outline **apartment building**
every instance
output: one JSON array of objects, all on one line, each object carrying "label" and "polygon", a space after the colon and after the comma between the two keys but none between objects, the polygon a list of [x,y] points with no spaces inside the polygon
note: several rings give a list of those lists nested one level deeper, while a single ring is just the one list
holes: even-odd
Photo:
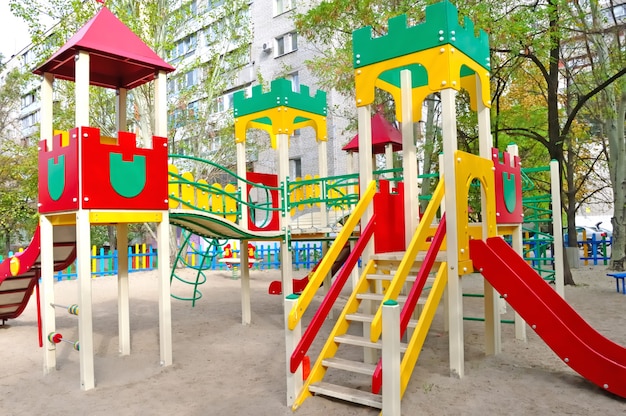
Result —
[{"label": "apartment building", "polygon": [[[176,67],[187,68],[190,62],[205,61],[214,55],[231,53],[239,46],[224,37],[229,35],[229,18],[235,18],[240,25],[247,25],[240,30],[249,35],[245,53],[236,59],[236,74],[230,78],[222,94],[215,98],[213,103],[206,103],[200,95],[197,100],[190,100],[182,111],[192,112],[203,106],[209,106],[217,117],[222,113],[232,110],[234,93],[241,90],[249,90],[260,82],[267,84],[275,78],[285,78],[291,80],[294,91],[299,91],[300,85],[308,85],[313,95],[318,88],[315,78],[306,67],[305,62],[315,56],[316,50],[299,37],[294,25],[293,16],[299,6],[295,0],[255,0],[244,3],[245,10],[239,10],[236,17],[220,12],[220,8],[233,8],[222,0],[198,0],[192,3],[191,12],[198,15],[197,23],[186,26],[177,37],[177,42],[169,61]],[[290,178],[318,174],[318,151],[313,129],[307,128],[300,131],[296,130],[290,140]],[[346,153],[340,149],[356,132],[344,131],[349,121],[330,111],[327,119],[328,131],[328,171],[331,176],[346,173]],[[265,173],[277,173],[275,151],[269,148],[269,136],[248,157],[254,171]],[[207,74],[197,67],[173,75],[169,89],[170,97],[174,97],[181,89],[181,80],[184,87],[192,87],[203,82]],[[328,108],[350,108],[353,102],[333,91],[327,91]],[[199,157],[209,157],[221,145],[217,140],[204,148]],[[182,127],[173,137],[173,148],[177,148],[177,140],[193,140]],[[232,136],[221,140],[233,140]],[[177,114],[170,114],[175,120]],[[262,137],[267,133],[259,133]]]},{"label": "apartment building", "polygon": [[[291,80],[295,91],[303,84],[309,86],[313,95],[318,88],[315,79],[304,63],[315,56],[315,50],[297,35],[292,18],[299,5],[293,0],[252,0],[243,4],[248,27],[242,28],[242,32],[249,30],[247,52],[233,67],[237,74],[225,85],[222,93],[208,99],[201,94],[186,104],[186,108],[175,107],[170,113],[170,120],[175,123],[179,112],[192,113],[202,106],[208,106],[216,114],[232,111],[232,98],[234,93],[242,89],[249,89],[261,81],[265,84],[276,78],[284,77]],[[193,67],[189,63],[208,61],[216,52],[216,43],[222,41],[226,33],[224,26],[229,16],[219,8],[227,8],[230,4],[222,0],[195,0],[188,11],[196,17],[191,24],[183,25],[184,29],[177,35],[174,48],[165,59],[178,69],[168,82],[168,96],[174,101],[181,90],[204,82],[205,74],[199,66]],[[346,154],[341,149],[357,132],[344,131],[349,121],[330,110],[338,107],[350,110],[355,104],[334,91],[326,91],[328,99],[328,175],[346,174]],[[290,140],[290,177],[318,174],[318,152],[314,132],[309,128],[294,132]],[[38,140],[39,104],[38,99],[39,83],[35,79],[23,93],[20,117],[21,136]],[[270,147],[268,137],[266,146],[257,146],[257,152],[249,155],[249,161],[255,171],[274,174],[277,170],[275,153]],[[37,57],[33,46],[29,45],[9,60],[7,68],[18,66],[28,68],[34,65]],[[194,140],[188,134],[184,135],[184,127],[170,138],[172,151],[176,151],[180,140]],[[218,140],[213,145],[203,148],[198,157],[210,159],[212,151],[217,151],[220,145]],[[228,121],[228,116],[220,119]]]}]

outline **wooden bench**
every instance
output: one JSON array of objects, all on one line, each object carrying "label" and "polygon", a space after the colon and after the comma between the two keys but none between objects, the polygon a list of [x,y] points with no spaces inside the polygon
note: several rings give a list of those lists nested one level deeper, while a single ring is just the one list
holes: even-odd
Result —
[{"label": "wooden bench", "polygon": [[[236,279],[238,278],[237,269],[239,269],[241,262],[241,258],[228,257],[226,258],[222,258],[218,260],[220,263],[224,263],[230,265],[232,270],[232,279]],[[248,262],[249,264],[253,264],[257,262],[257,259],[253,258],[248,258]]]},{"label": "wooden bench", "polygon": [[625,283],[626,276],[626,272],[617,272],[613,273],[609,273],[606,275],[615,278],[616,284],[616,289],[619,294],[620,290],[620,281],[621,283],[621,288],[622,286],[621,293],[625,295],[626,295],[626,281]]}]

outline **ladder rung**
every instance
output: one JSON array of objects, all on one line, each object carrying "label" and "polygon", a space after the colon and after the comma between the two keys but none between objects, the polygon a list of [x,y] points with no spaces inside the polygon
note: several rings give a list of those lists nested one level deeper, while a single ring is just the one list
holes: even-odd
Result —
[{"label": "ladder rung", "polygon": [[376,366],[371,364],[334,357],[333,357],[322,360],[322,365],[328,367],[367,375],[372,376],[375,370]]},{"label": "ladder rung", "polygon": [[[363,347],[369,348],[382,349],[382,341],[379,340],[375,343],[371,342],[368,338],[346,334],[347,335],[338,336],[334,338],[334,341],[338,343]],[[402,352],[406,351],[407,345],[403,343],[400,344],[400,349]]]},{"label": "ladder rung", "polygon": [[316,394],[332,397],[354,403],[360,404],[379,409],[382,409],[382,396],[374,394],[370,392],[360,390],[325,382],[317,382],[319,383],[314,383],[309,386],[309,391]]}]

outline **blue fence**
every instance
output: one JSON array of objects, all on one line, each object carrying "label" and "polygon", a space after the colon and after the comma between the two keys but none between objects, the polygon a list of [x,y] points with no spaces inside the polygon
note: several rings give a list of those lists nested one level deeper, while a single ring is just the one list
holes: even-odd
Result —
[{"label": "blue fence", "polygon": [[[322,242],[316,242],[304,243],[295,241],[292,245],[292,264],[295,269],[312,269],[322,257]],[[129,247],[128,251],[129,265],[129,272],[133,272],[153,270],[157,268],[158,260],[157,252],[150,246],[141,246]],[[118,271],[118,251],[106,251],[103,247],[98,250],[93,249],[91,260],[92,277],[116,275]],[[276,243],[257,245],[255,255],[257,262],[253,264],[253,269],[261,270],[274,269],[280,269],[280,244]],[[227,270],[227,265],[218,261],[224,256],[221,248],[213,248],[201,255],[196,251],[188,251],[186,263],[198,267],[202,264],[202,268],[206,270]],[[56,281],[77,279],[77,267],[76,262],[66,269],[55,273]],[[202,255],[206,255],[209,260],[206,264],[202,263]],[[237,257],[241,256],[239,249],[233,251]],[[8,257],[14,255],[10,251]]]}]

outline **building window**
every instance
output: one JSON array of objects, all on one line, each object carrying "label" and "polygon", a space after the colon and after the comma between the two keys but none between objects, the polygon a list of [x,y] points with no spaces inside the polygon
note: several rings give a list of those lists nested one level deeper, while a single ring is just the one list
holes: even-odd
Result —
[{"label": "building window", "polygon": [[36,102],[37,97],[36,96],[36,92],[31,92],[21,97],[21,101],[22,109],[27,107]]},{"label": "building window", "polygon": [[207,0],[207,11],[214,9],[224,4],[225,0]]},{"label": "building window", "polygon": [[302,167],[301,158],[294,158],[289,160],[289,165],[290,179],[294,180],[293,179],[302,177]]},{"label": "building window", "polygon": [[290,74],[285,77],[287,80],[291,81],[292,85],[292,91],[295,92],[300,92],[300,86],[299,73],[297,72],[293,72],[295,73]]},{"label": "building window", "polygon": [[232,93],[225,94],[217,98],[216,103],[216,112],[223,112],[232,109],[234,104],[233,99],[234,92],[230,92]]},{"label": "building window", "polygon": [[183,57],[191,52],[195,51],[197,44],[197,37],[195,33],[177,42],[173,49],[170,53],[170,58],[175,59],[181,57]]},{"label": "building window", "polygon": [[22,127],[23,129],[27,129],[36,125],[40,120],[40,113],[41,112],[37,111],[27,115],[21,119]]},{"label": "building window", "polygon": [[199,101],[195,101],[190,103],[187,105],[187,110],[188,118],[191,119],[198,120],[199,116],[198,112],[199,108]]},{"label": "building window", "polygon": [[274,11],[274,16],[276,16],[286,12],[295,8],[295,0],[275,0],[273,1]]},{"label": "building window", "polygon": [[187,72],[184,77],[185,77],[185,87],[190,88],[198,84],[199,80],[199,76],[198,75],[199,71],[198,69],[194,69],[192,70]]},{"label": "building window", "polygon": [[276,38],[275,40],[276,48],[276,56],[278,57],[283,55],[298,50],[297,43],[297,32],[291,32]]}]

